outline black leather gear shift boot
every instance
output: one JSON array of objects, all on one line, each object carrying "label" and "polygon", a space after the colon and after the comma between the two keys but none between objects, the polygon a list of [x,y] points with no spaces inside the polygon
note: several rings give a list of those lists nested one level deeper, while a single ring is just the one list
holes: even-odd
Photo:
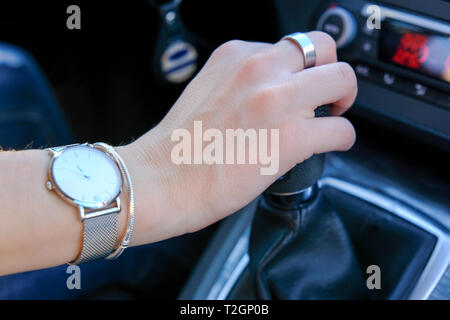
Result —
[{"label": "black leather gear shift boot", "polygon": [[[253,296],[260,299],[405,299],[414,287],[432,251],[436,241],[434,237],[416,226],[373,205],[332,188],[322,188],[316,196],[305,205],[292,210],[279,209],[266,198],[261,200],[253,220],[249,246],[250,264],[241,282],[253,281]],[[366,282],[370,274],[366,274],[367,266],[377,265],[381,271],[381,289],[368,289]],[[241,289],[246,286],[238,283],[229,298],[234,299],[251,296]]]},{"label": "black leather gear shift boot", "polygon": [[339,216],[328,203],[321,192],[305,207],[299,206],[297,210],[284,211],[269,207],[265,201],[262,202],[253,222],[250,243],[250,271],[255,277],[256,296],[261,299],[363,299],[368,298],[366,284],[351,241],[344,225]]}]

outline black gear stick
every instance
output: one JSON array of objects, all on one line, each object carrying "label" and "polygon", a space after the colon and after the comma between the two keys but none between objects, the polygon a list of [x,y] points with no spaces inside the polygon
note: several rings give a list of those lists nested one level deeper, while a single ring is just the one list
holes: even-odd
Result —
[{"label": "black gear stick", "polygon": [[[402,299],[409,296],[426,264],[435,244],[435,237],[420,228],[400,218],[359,196],[324,181],[319,188],[317,183],[324,169],[325,159],[324,155],[317,155],[296,166],[283,177],[269,187],[254,205],[249,206],[235,224],[224,228],[217,239],[222,243],[234,225],[247,224],[247,217],[253,216],[248,249],[249,263],[235,284],[227,298],[232,299]],[[375,290],[369,287],[367,271],[369,266],[378,266],[382,273],[380,287]],[[331,180],[340,181],[342,173],[349,172],[331,162],[326,174]],[[210,257],[198,270],[202,277],[211,264]],[[229,249],[229,245],[216,255],[221,262]],[[327,113],[327,107],[322,107],[315,113],[324,117]],[[240,236],[234,247],[242,250],[240,238],[248,236],[246,232]],[[357,185],[357,181],[344,180],[344,184]],[[217,277],[230,273],[227,266]],[[192,278],[197,287],[199,274]],[[204,282],[209,284],[212,276],[207,276]],[[227,260],[236,261],[232,253]],[[217,279],[213,284],[214,291],[218,283]],[[216,243],[212,248],[217,251]]]},{"label": "black gear stick", "polygon": [[[265,192],[265,196],[269,198],[274,202],[281,206],[286,205],[294,200],[304,202],[308,200],[314,196],[317,190],[317,182],[322,175],[324,166],[324,157],[323,153],[318,155],[315,155],[308,159],[297,165],[287,173],[271,185]],[[329,105],[319,106],[315,111],[315,117],[326,117],[329,113]]]},{"label": "black gear stick", "polygon": [[[340,218],[328,204],[317,187],[317,182],[323,173],[324,163],[324,154],[316,155],[297,165],[267,189],[258,206],[252,225],[249,250],[250,260],[250,271],[252,275],[257,299],[306,299],[361,298],[365,297],[364,282],[351,242]],[[323,106],[316,109],[316,116],[328,116],[328,106]],[[335,264],[340,267],[332,269]]]}]

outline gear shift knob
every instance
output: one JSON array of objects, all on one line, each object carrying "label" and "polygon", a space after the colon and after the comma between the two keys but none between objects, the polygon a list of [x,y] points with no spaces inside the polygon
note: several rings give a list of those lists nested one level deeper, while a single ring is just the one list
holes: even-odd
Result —
[{"label": "gear shift knob", "polygon": [[[320,155],[315,155],[308,159],[297,165],[271,185],[266,191],[269,195],[278,196],[286,196],[297,195],[308,190],[313,191],[313,188],[318,180],[322,176],[324,164],[324,154],[318,154]],[[324,105],[319,107],[315,111],[315,117],[324,117],[329,115],[329,105]]]}]

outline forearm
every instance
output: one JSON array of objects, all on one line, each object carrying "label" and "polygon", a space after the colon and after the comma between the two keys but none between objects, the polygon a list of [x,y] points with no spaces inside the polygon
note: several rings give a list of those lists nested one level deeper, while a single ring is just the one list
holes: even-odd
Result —
[{"label": "forearm", "polygon": [[[83,228],[77,208],[65,202],[53,192],[49,191],[45,186],[47,180],[50,157],[45,150],[28,150],[26,151],[4,151],[0,152],[0,253],[0,275],[50,267],[73,261],[81,251]],[[148,190],[153,190],[147,194],[142,191],[143,185],[147,183],[140,166],[134,158],[130,147],[121,147],[117,149],[126,162],[133,180],[136,197],[136,225],[130,246],[146,243],[170,236],[156,232],[152,234],[155,224],[151,217],[147,217],[146,200],[151,199],[153,211],[159,210],[160,206],[156,201],[161,198],[148,181]],[[119,215],[119,238],[125,229],[128,208],[126,196],[126,192],[122,192],[121,197],[122,209]]]},{"label": "forearm", "polygon": [[75,258],[81,242],[82,226],[77,220],[75,208],[68,205],[56,197],[45,188],[45,183],[48,179],[48,170],[49,156],[44,150],[29,150],[14,152],[0,152],[0,159],[1,174],[0,179],[0,274],[10,273],[48,267],[68,262]]}]

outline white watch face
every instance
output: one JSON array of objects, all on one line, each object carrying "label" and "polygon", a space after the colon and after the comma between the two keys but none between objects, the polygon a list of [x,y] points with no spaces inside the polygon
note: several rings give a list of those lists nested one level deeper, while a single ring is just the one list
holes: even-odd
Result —
[{"label": "white watch face", "polygon": [[97,208],[105,204],[110,203],[119,195],[122,183],[119,169],[113,160],[106,154],[102,151],[91,147],[81,145],[79,146],[69,147],[62,152],[59,156],[54,159],[52,170],[53,178],[58,187],[65,195],[86,207]]}]

